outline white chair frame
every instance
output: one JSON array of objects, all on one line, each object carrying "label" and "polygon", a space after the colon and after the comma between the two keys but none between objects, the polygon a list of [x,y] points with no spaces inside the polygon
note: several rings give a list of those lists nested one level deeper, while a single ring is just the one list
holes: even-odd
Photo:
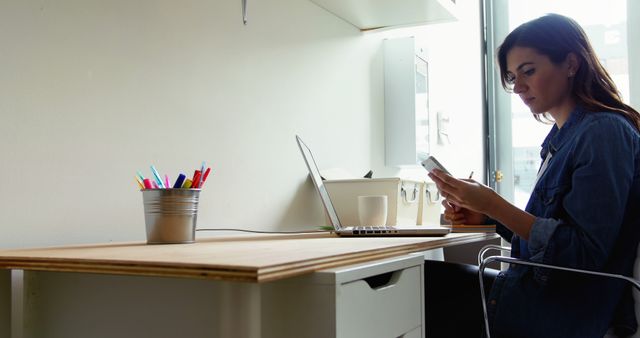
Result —
[{"label": "white chair frame", "polygon": [[497,245],[487,245],[480,249],[478,256],[478,262],[479,268],[478,272],[483,310],[486,338],[490,338],[490,333],[484,285],[483,275],[485,269],[489,263],[496,262],[528,266],[573,272],[583,274],[599,276],[623,280],[631,283],[640,292],[640,281],[623,275],[606,273],[594,271],[571,268],[532,262],[510,257],[502,256],[490,256],[485,258],[484,255],[488,250],[510,251],[510,248]]}]

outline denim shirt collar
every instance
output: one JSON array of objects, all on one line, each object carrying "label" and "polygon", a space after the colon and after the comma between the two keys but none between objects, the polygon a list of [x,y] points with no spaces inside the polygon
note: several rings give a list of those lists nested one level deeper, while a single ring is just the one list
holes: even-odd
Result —
[{"label": "denim shirt collar", "polygon": [[558,128],[556,123],[546,137],[541,146],[542,147],[540,155],[543,160],[546,156],[550,150],[552,155],[560,149],[564,144],[566,140],[570,139],[576,130],[575,126],[584,118],[585,112],[580,106],[576,106],[565,123],[562,128]]}]

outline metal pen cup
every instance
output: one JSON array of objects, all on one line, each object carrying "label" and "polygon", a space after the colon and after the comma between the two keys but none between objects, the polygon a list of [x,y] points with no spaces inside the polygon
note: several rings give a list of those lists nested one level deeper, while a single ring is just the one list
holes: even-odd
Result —
[{"label": "metal pen cup", "polygon": [[195,241],[195,233],[199,200],[200,189],[181,189],[144,189],[142,190],[144,208],[147,244],[169,244],[192,243]]}]

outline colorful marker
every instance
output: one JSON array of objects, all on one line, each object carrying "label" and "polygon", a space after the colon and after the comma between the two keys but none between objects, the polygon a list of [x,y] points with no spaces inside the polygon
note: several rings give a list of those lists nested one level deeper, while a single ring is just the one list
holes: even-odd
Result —
[{"label": "colorful marker", "polygon": [[203,161],[201,169],[195,169],[192,179],[188,179],[184,173],[180,173],[172,187],[170,180],[169,175],[165,174],[163,179],[153,164],[150,167],[152,174],[152,178],[145,178],[140,171],[137,171],[135,177],[136,182],[141,190],[148,189],[169,189],[173,188],[196,189],[202,188],[208,177],[211,173],[211,167],[206,168],[206,162]]},{"label": "colorful marker", "polygon": [[165,187],[159,174],[155,167],[152,164],[150,167],[153,175],[159,188],[165,188]]},{"label": "colorful marker", "polygon": [[191,179],[186,179],[182,187],[182,188],[187,189],[191,188],[192,184],[192,183]]},{"label": "colorful marker", "polygon": [[186,175],[182,173],[180,173],[173,186],[173,188],[182,188],[184,182],[186,178]]},{"label": "colorful marker", "polygon": [[144,177],[140,171],[137,171],[137,176],[141,179],[139,180],[144,181],[145,178]]},{"label": "colorful marker", "polygon": [[153,181],[150,180],[152,179],[147,179],[149,178],[143,180],[144,184],[144,188],[147,189],[153,189]]},{"label": "colorful marker", "polygon": [[199,185],[199,188],[202,188],[211,170],[210,166],[209,168],[206,169],[206,170],[202,176],[202,177],[201,181]]},{"label": "colorful marker", "polygon": [[191,188],[197,189],[200,183],[201,173],[201,171],[199,170],[195,170],[194,175],[192,180],[192,184]]}]

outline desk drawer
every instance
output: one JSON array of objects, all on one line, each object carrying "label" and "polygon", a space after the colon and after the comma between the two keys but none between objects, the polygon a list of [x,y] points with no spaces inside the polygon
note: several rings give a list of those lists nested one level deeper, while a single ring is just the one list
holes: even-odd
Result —
[{"label": "desk drawer", "polygon": [[422,298],[421,285],[422,275],[420,266],[414,266],[338,285],[336,291],[336,319],[338,337],[365,337],[370,338],[377,337],[386,338],[397,337],[422,325]]},{"label": "desk drawer", "polygon": [[262,338],[378,338],[415,337],[416,332],[421,336],[423,321],[423,254],[415,254],[325,270],[296,278],[261,285],[262,289],[261,303],[263,308],[272,308],[270,312],[262,317]]}]

